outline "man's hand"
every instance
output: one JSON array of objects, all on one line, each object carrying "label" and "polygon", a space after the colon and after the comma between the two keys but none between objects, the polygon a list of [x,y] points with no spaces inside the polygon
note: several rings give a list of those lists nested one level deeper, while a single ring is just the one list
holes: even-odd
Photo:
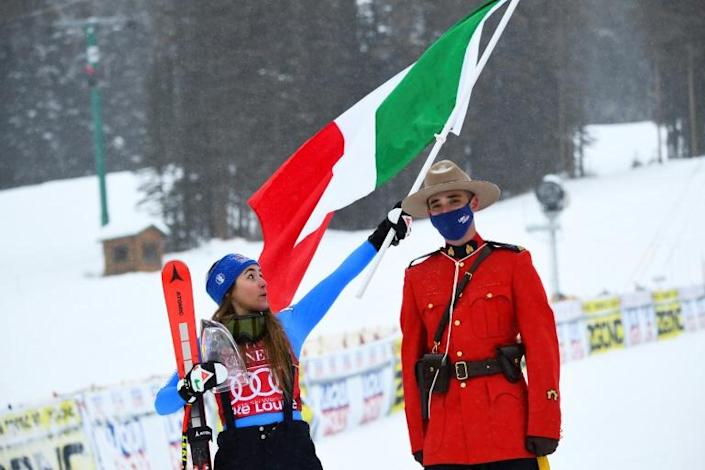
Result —
[{"label": "man's hand", "polygon": [[548,455],[554,452],[557,448],[559,441],[555,439],[542,437],[531,436],[527,436],[525,443],[526,449],[530,452],[538,456],[543,456]]}]

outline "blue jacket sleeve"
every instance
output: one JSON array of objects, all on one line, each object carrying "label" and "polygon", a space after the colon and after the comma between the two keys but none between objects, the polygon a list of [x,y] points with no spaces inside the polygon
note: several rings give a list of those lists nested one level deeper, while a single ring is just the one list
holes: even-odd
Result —
[{"label": "blue jacket sleeve", "polygon": [[298,358],[305,339],[327,312],[342,291],[370,262],[377,252],[373,245],[365,241],[347,257],[337,269],[313,288],[294,306],[280,312],[278,316],[288,335],[294,352]]},{"label": "blue jacket sleeve", "polygon": [[176,386],[178,381],[178,377],[177,373],[174,373],[165,386],[160,389],[156,396],[154,404],[156,412],[160,415],[167,415],[173,413],[182,409],[186,403],[178,393]]}]

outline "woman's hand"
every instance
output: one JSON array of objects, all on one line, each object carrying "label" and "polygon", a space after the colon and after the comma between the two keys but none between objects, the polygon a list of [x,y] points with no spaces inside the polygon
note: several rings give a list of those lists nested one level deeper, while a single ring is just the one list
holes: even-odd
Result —
[{"label": "woman's hand", "polygon": [[228,376],[227,368],[221,363],[212,361],[208,361],[200,364],[196,364],[184,377],[177,382],[177,390],[182,399],[190,404],[194,402],[207,390],[209,390],[225,382]]}]

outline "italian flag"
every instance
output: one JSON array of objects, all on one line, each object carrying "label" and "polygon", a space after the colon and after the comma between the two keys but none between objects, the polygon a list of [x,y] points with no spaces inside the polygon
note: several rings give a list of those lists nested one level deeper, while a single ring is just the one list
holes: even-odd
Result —
[{"label": "italian flag", "polygon": [[372,192],[399,172],[428,145],[452,117],[451,131],[459,135],[470,97],[470,92],[479,72],[479,44],[485,20],[508,0],[492,0],[459,22],[446,32],[413,64],[393,77],[323,128],[300,147],[253,195],[248,202],[259,218],[264,238],[264,246],[259,262],[269,286],[270,307],[276,311],[289,305],[327,227],[335,212]]}]

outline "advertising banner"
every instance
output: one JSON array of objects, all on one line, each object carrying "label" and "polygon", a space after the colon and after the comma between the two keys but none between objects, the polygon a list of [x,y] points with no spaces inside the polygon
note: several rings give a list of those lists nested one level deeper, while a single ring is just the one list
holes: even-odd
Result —
[{"label": "advertising banner", "polygon": [[691,332],[695,331],[704,327],[703,320],[705,317],[705,288],[702,286],[691,286],[678,289],[678,296],[680,303],[685,330]]},{"label": "advertising banner", "polygon": [[350,349],[346,349],[319,356],[304,358],[302,362],[304,385],[307,392],[305,399],[313,414],[312,431],[314,439],[338,433],[355,426],[376,419],[389,413],[396,396],[394,373],[397,360],[394,351],[394,336]]},{"label": "advertising banner", "polygon": [[624,325],[626,345],[630,347],[646,342],[655,341],[657,338],[656,317],[651,294],[645,291],[626,294],[621,297],[621,301],[622,316]]},{"label": "advertising banner", "polygon": [[588,301],[583,303],[583,311],[587,317],[586,322],[586,328],[590,350],[590,355],[624,347],[625,343],[621,311],[621,301],[619,297],[609,297]]},{"label": "advertising banner", "polygon": [[560,301],[552,305],[557,325],[557,332],[561,362],[566,362],[570,360],[578,360],[584,358],[588,349],[587,336],[585,332],[585,324],[583,311],[581,302],[576,300]]},{"label": "advertising banner", "polygon": [[[118,386],[105,390],[86,392],[81,395],[85,410],[85,420],[93,441],[100,468],[105,470],[142,469],[162,469],[175,468],[180,454],[181,414],[176,413],[167,417],[161,417],[155,414],[153,407],[153,400],[160,383],[136,384]],[[176,449],[172,444],[177,438],[180,446]]]},{"label": "advertising banner", "polygon": [[60,400],[39,406],[26,408],[16,411],[11,411],[0,415],[0,470],[33,469],[59,469],[63,470],[96,469],[95,463],[87,437],[83,430],[83,424],[77,403],[73,400]]},{"label": "advertising banner", "polygon": [[671,338],[681,334],[685,328],[683,320],[683,315],[677,289],[655,291],[652,293],[657,326],[657,335],[659,340]]},{"label": "advertising banner", "polygon": [[394,354],[395,358],[394,369],[394,396],[392,406],[390,412],[393,413],[404,409],[404,403],[403,386],[401,364],[401,338],[399,337],[394,340]]}]

